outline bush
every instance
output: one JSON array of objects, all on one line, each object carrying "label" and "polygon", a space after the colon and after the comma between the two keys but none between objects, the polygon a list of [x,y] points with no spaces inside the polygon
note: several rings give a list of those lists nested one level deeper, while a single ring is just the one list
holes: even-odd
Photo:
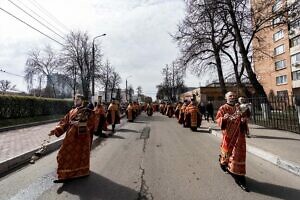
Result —
[{"label": "bush", "polygon": [[65,114],[69,111],[72,106],[73,102],[68,100],[54,99],[46,98],[32,97],[22,96],[18,96],[0,95],[0,119],[22,118],[39,116],[48,115],[61,114]]}]

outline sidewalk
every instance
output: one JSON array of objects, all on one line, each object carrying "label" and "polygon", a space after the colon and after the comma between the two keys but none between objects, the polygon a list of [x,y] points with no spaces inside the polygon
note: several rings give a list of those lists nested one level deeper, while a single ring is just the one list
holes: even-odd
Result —
[{"label": "sidewalk", "polygon": [[[251,138],[246,138],[247,146],[247,152],[255,155],[271,163],[296,175],[300,176],[300,135],[286,131],[273,129],[269,129],[264,127],[252,124],[249,124]],[[218,127],[216,123],[208,123],[205,121],[203,121],[202,127],[211,127],[211,134],[220,137],[222,136],[220,128]]]},{"label": "sidewalk", "polygon": [[[50,123],[42,125],[19,129],[15,130],[5,131],[0,134],[0,178],[3,173],[11,170],[16,167],[29,162],[31,157],[41,146],[44,140],[48,140],[48,133],[56,126],[58,122],[53,122],[55,123]],[[54,151],[58,149],[60,146],[65,135],[58,138],[54,136],[50,137],[50,142],[47,146],[47,151],[46,149],[45,155]],[[120,124],[116,128],[124,125],[125,121],[123,119]],[[124,118],[125,114],[120,117]]]},{"label": "sidewalk", "polygon": [[[30,159],[34,152],[40,148],[43,141],[48,139],[48,133],[56,126],[57,122],[51,123],[43,125],[20,129],[7,131],[0,133],[0,174],[1,174],[9,170],[18,165],[22,164]],[[60,141],[64,138],[50,137],[50,145],[52,151],[56,147],[60,145]]]}]

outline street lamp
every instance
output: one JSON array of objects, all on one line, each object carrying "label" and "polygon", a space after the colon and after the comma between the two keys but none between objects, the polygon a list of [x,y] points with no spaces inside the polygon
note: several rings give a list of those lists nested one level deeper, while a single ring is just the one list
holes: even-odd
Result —
[{"label": "street lamp", "polygon": [[93,38],[92,47],[92,57],[93,61],[92,68],[92,96],[96,95],[95,94],[95,47],[94,42],[95,44],[95,39],[100,38],[98,37],[106,36],[106,34],[101,34],[103,35],[99,35]]},{"label": "street lamp", "polygon": [[127,79],[133,76],[131,75],[130,75],[126,77],[126,88],[125,92],[126,96],[126,102],[128,102],[128,96],[127,98],[128,94],[127,96],[128,91],[127,86]]}]

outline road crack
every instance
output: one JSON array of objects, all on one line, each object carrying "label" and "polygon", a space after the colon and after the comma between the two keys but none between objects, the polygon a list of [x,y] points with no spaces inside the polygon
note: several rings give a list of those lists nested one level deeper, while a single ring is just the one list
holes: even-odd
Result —
[{"label": "road crack", "polygon": [[141,184],[140,189],[137,200],[154,200],[154,198],[151,192],[149,192],[149,186],[147,186],[145,178],[145,169],[141,166],[143,165],[140,165],[141,177],[140,176],[141,180]]},{"label": "road crack", "polygon": [[149,192],[149,187],[146,183],[145,176],[145,169],[143,166],[143,164],[145,156],[147,144],[148,140],[150,136],[150,127],[145,127],[143,130],[140,138],[144,140],[143,145],[143,154],[140,166],[139,167],[141,173],[140,178],[141,182],[140,189],[139,191],[137,200],[154,200],[154,198],[151,192]]}]

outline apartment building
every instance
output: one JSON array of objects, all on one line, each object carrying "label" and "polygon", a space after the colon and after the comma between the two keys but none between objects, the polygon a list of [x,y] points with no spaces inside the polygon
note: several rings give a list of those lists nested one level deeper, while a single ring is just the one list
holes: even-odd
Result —
[{"label": "apartment building", "polygon": [[[253,40],[253,46],[254,50],[253,57],[254,70],[260,83],[262,84],[267,94],[282,95],[300,95],[300,22],[299,11],[295,13],[289,13],[285,16],[278,17],[270,21],[270,27],[258,33],[259,40]],[[287,5],[294,2],[296,0],[274,0],[274,4],[271,9],[275,12]],[[281,24],[284,17],[288,17],[288,23]],[[252,1],[253,4],[258,1]]]}]

